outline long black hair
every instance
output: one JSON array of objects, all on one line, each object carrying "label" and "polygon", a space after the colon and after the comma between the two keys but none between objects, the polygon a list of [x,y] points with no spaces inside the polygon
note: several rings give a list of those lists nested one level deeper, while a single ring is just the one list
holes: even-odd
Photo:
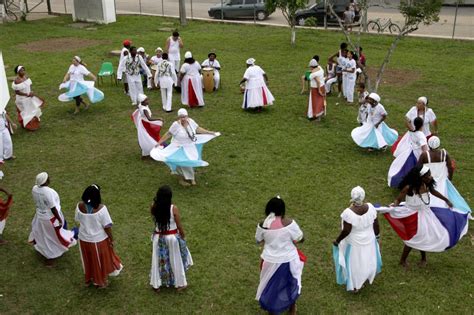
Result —
[{"label": "long black hair", "polygon": [[[432,173],[429,170],[425,175],[421,176],[420,172],[423,167],[423,165],[418,165],[411,169],[411,170],[403,179],[399,185],[398,189],[402,190],[407,186],[409,186],[409,192],[413,193],[414,194],[420,194],[420,189],[423,183],[422,177],[423,178],[424,176],[428,176]],[[433,190],[436,184],[435,180],[433,178],[429,183],[425,183],[429,191]]]},{"label": "long black hair", "polygon": [[272,212],[276,215],[274,216],[279,216],[284,217],[285,213],[285,204],[283,200],[279,197],[273,197],[273,198],[269,200],[266,206],[265,213],[268,216]]},{"label": "long black hair", "polygon": [[88,206],[92,207],[94,209],[98,208],[101,203],[101,201],[100,186],[96,184],[91,184],[93,185],[88,186],[83,193],[81,198],[85,205]]},{"label": "long black hair", "polygon": [[421,130],[423,126],[423,122],[424,122],[422,118],[420,117],[416,117],[414,120],[413,125],[414,123],[415,131],[417,131]]},{"label": "long black hair", "polygon": [[160,231],[168,231],[170,223],[170,210],[172,198],[172,191],[170,187],[166,185],[159,188],[154,199],[154,202],[151,209],[152,214],[156,225]]}]

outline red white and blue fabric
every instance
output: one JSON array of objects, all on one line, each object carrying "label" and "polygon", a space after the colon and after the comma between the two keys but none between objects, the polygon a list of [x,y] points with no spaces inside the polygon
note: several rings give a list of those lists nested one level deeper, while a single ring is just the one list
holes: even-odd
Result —
[{"label": "red white and blue fabric", "polygon": [[362,124],[363,125],[352,130],[351,135],[355,143],[361,147],[365,148],[369,148],[380,149],[387,146],[391,146],[398,138],[398,133],[396,130],[389,128],[387,124],[383,122],[376,128],[372,122],[368,121]]},{"label": "red white and blue fabric", "polygon": [[86,94],[89,99],[91,103],[96,103],[102,101],[104,98],[104,93],[98,89],[94,87],[94,81],[68,81],[61,84],[59,89],[68,89],[68,91],[58,96],[58,100],[62,102],[67,102],[72,101],[74,97]]},{"label": "red white and blue fabric", "polygon": [[142,156],[149,156],[150,152],[157,144],[160,139],[160,133],[163,123],[161,120],[154,121],[150,121],[145,117],[141,116],[139,108],[132,113],[132,119],[134,123],[137,130],[138,140],[139,145],[142,150]]}]

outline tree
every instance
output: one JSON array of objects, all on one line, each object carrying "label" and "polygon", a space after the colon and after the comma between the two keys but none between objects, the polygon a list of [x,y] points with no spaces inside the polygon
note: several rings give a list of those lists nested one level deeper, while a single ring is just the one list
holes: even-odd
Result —
[{"label": "tree", "polygon": [[[378,71],[373,90],[367,73],[363,70],[367,80],[369,90],[377,91],[381,81],[386,66],[389,62],[391,57],[399,42],[402,38],[417,30],[420,24],[429,25],[439,20],[439,15],[442,5],[443,0],[401,0],[398,8],[400,12],[404,17],[404,23],[402,27],[400,27],[400,31],[394,39],[391,45],[387,51],[386,55]],[[355,50],[360,46],[360,30],[362,27],[359,28],[357,46],[354,45],[350,35],[345,28],[341,19],[335,14],[332,1],[330,1],[329,8],[332,14],[337,17],[341,29],[344,33],[349,45]],[[377,0],[365,0],[360,2],[361,13],[367,15],[368,8],[374,4],[380,5]]]},{"label": "tree", "polygon": [[179,10],[180,24],[183,26],[187,24],[186,16],[185,1],[186,0],[179,0]]},{"label": "tree", "polygon": [[308,0],[266,0],[266,6],[268,11],[271,12],[275,11],[278,7],[281,11],[291,29],[291,45],[295,47],[296,39],[296,11],[303,8],[308,4]]}]

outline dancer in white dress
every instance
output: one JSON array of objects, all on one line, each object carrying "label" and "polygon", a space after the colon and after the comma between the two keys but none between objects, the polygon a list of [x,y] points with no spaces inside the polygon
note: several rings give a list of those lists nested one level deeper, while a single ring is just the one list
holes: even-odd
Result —
[{"label": "dancer in white dress", "polygon": [[346,285],[347,291],[352,291],[356,292],[361,289],[367,280],[371,284],[377,274],[381,272],[382,262],[378,241],[379,235],[379,224],[377,218],[377,212],[372,204],[368,203],[364,203],[365,196],[365,192],[359,185],[351,190],[351,206],[343,211],[341,215],[342,223],[342,230],[339,236],[333,243],[333,256],[336,269],[336,275],[337,283]]},{"label": "dancer in white dress", "polygon": [[117,75],[117,79],[121,81],[123,73],[125,73],[128,82],[130,98],[133,106],[138,105],[138,94],[143,94],[143,87],[140,72],[140,68],[145,71],[147,78],[151,78],[151,73],[148,67],[143,59],[137,52],[136,47],[132,46],[130,49],[130,54],[125,57],[119,64],[119,71]]},{"label": "dancer in white dress", "polygon": [[172,102],[173,86],[177,86],[177,78],[173,63],[169,62],[168,59],[169,57],[167,53],[162,53],[162,60],[159,64],[156,72],[154,81],[157,87],[159,86],[161,94],[163,110],[169,113],[172,111]]},{"label": "dancer in white dress", "polygon": [[174,64],[174,69],[179,72],[181,59],[180,56],[180,49],[184,47],[184,45],[182,39],[177,31],[176,31],[172,33],[172,35],[166,40],[165,47],[165,52],[168,53],[169,61]]},{"label": "dancer in white dress", "polygon": [[212,52],[208,54],[208,59],[204,60],[201,65],[202,68],[209,67],[207,68],[212,68],[214,73],[214,90],[218,90],[220,83],[220,74],[221,66],[219,62],[216,58],[216,54]]},{"label": "dancer in white dress", "polygon": [[152,118],[152,113],[149,107],[149,101],[146,95],[142,94],[138,94],[138,100],[139,104],[137,109],[132,115],[137,130],[138,142],[142,152],[142,159],[149,157],[151,151],[157,144],[160,139],[160,132],[163,122],[163,118]]},{"label": "dancer in white dress", "polygon": [[58,193],[53,189],[49,187],[50,180],[48,174],[44,172],[36,175],[36,185],[33,187],[32,192],[36,207],[36,213],[32,221],[31,228],[31,232],[28,240],[40,254],[46,258],[46,264],[51,267],[55,259],[61,256],[77,243],[74,232],[66,229],[66,222],[63,214],[61,210],[60,199]]},{"label": "dancer in white dress", "polygon": [[190,107],[204,106],[203,90],[202,86],[201,71],[201,67],[197,61],[193,57],[192,53],[188,51],[184,54],[185,59],[183,64],[180,70],[181,94],[181,103]]},{"label": "dancer in white dress", "polygon": [[18,76],[12,84],[12,87],[15,92],[16,96],[15,102],[16,104],[18,115],[18,123],[24,128],[31,131],[37,130],[40,126],[40,117],[42,113],[41,108],[44,104],[44,100],[36,96],[34,92],[31,90],[32,80],[27,76],[25,68],[19,64],[15,69],[15,73]]},{"label": "dancer in white dress", "polygon": [[343,73],[343,93],[348,103],[352,104],[354,100],[354,91],[356,79],[356,68],[357,66],[356,61],[358,57],[354,52],[350,51],[347,54],[347,59],[344,64]]},{"label": "dancer in white dress", "polygon": [[170,186],[161,186],[157,192],[151,207],[151,212],[155,225],[155,229],[152,238],[152,261],[150,275],[150,284],[157,293],[162,286],[169,287],[175,287],[179,292],[187,287],[186,271],[193,265],[193,261],[185,240],[185,233],[181,223],[180,211],[176,206],[172,204],[172,192]]},{"label": "dancer in white dress", "polygon": [[17,124],[13,123],[8,114],[4,109],[0,114],[0,165],[4,163],[4,161],[9,160],[15,159],[15,156],[13,154],[13,144],[12,140],[11,135],[12,130],[17,128]]},{"label": "dancer in white dress", "polygon": [[317,60],[312,59],[309,64],[311,71],[309,76],[310,84],[310,89],[308,105],[307,112],[307,118],[311,120],[321,121],[321,118],[326,115],[326,94],[324,76],[324,71],[322,67],[318,64]]},{"label": "dancer in white dress", "polygon": [[268,106],[273,104],[274,98],[267,86],[268,79],[267,75],[261,67],[255,64],[256,59],[252,58],[248,58],[246,62],[247,68],[244,74],[243,78],[240,82],[240,84],[245,83],[245,88],[243,101],[242,108],[244,109],[255,108],[260,111],[263,107]]}]

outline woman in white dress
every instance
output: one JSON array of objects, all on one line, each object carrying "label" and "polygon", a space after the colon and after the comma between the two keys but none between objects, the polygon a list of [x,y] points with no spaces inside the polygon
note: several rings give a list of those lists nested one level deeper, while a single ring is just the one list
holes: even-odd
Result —
[{"label": "woman in white dress", "polygon": [[338,237],[333,243],[333,256],[336,269],[336,279],[338,284],[345,285],[347,290],[356,292],[361,289],[367,280],[371,284],[377,274],[381,272],[382,262],[378,241],[379,235],[379,224],[377,218],[377,212],[372,204],[368,203],[364,203],[365,196],[365,192],[359,185],[351,190],[351,206],[343,211],[341,215],[342,223],[342,229]]},{"label": "woman in white dress", "polygon": [[63,255],[71,247],[76,245],[75,232],[66,229],[67,225],[63,214],[61,210],[60,199],[58,193],[53,189],[49,187],[50,182],[48,174],[44,172],[36,175],[36,185],[33,187],[32,192],[36,207],[36,213],[32,221],[32,226],[30,235],[28,240],[41,255],[45,257],[47,266],[52,266],[55,259]]},{"label": "woman in white dress", "polygon": [[[178,120],[174,122],[162,138],[158,141],[157,148],[153,149],[151,153],[151,157],[156,160],[166,163],[170,168],[173,174],[178,174],[182,176],[179,181],[182,186],[196,185],[194,167],[206,166],[209,164],[201,159],[202,149],[202,145],[215,137],[220,135],[220,133],[206,130],[198,125],[193,119],[189,118],[186,109],[182,108],[178,111]],[[166,141],[172,137],[171,143],[164,149],[159,146]]]},{"label": "woman in white dress", "polygon": [[243,78],[240,82],[241,86],[245,82],[245,88],[242,108],[244,109],[255,108],[259,111],[266,106],[272,105],[274,101],[274,98],[267,86],[268,79],[267,75],[261,67],[255,64],[255,58],[249,58],[246,62],[247,66],[247,70],[245,72]]},{"label": "woman in white dress", "polygon": [[357,74],[356,73],[357,63],[356,65],[357,55],[352,51],[347,52],[347,61],[344,65],[344,67],[342,71],[345,78],[343,89],[344,89],[344,95],[348,104],[352,104],[354,100],[354,93],[356,78]]},{"label": "woman in white dress", "polygon": [[391,187],[397,187],[403,179],[413,167],[415,167],[421,154],[429,150],[426,138],[423,132],[421,131],[423,127],[423,121],[421,117],[416,117],[414,121],[415,131],[408,131],[409,146],[394,159],[389,169],[388,174],[388,185]]},{"label": "woman in white dress", "polygon": [[100,288],[106,288],[108,285],[108,276],[118,276],[123,268],[120,258],[116,254],[114,250],[114,239],[112,233],[112,227],[113,223],[108,210],[101,200],[100,187],[94,184],[86,188],[82,196],[82,201],[77,204],[75,212],[75,221],[80,224],[78,236],[82,263],[84,271],[86,285],[92,284]]},{"label": "woman in white dress", "polygon": [[160,139],[160,131],[163,124],[163,118],[152,118],[152,113],[149,107],[149,101],[146,95],[142,94],[138,94],[138,100],[139,104],[138,107],[132,115],[133,120],[135,124],[137,130],[138,142],[142,152],[142,159],[149,158],[151,150],[155,147]]},{"label": "woman in white dress", "polygon": [[256,299],[259,303],[262,309],[272,314],[278,314],[287,310],[292,314],[296,314],[296,302],[301,293],[301,278],[304,265],[306,258],[297,248],[295,244],[303,241],[303,233],[297,223],[293,220],[285,217],[286,208],[283,200],[278,196],[273,198],[267,203],[265,211],[266,219],[257,225],[256,234],[255,236],[257,243],[263,245],[263,251],[261,255],[260,280],[256,295]]},{"label": "woman in white dress", "polygon": [[193,264],[192,258],[185,240],[185,233],[181,223],[181,218],[179,209],[172,203],[172,192],[170,187],[165,185],[159,188],[157,192],[151,207],[151,212],[155,225],[155,229],[152,238],[152,260],[150,276],[150,284],[157,293],[162,286],[169,287],[174,287],[179,291],[184,290],[187,286],[186,273]]},{"label": "woman in white dress", "polygon": [[193,58],[192,53],[188,51],[184,54],[185,59],[183,64],[180,70],[181,94],[181,100],[182,104],[191,107],[204,106],[203,91],[202,87],[201,72],[201,67],[199,63]]},{"label": "woman in white dress", "polygon": [[310,89],[308,106],[307,113],[307,119],[313,120],[320,121],[322,116],[326,115],[326,101],[325,97],[326,93],[325,89],[324,72],[323,68],[319,65],[316,59],[312,59],[309,64],[311,71],[309,76],[310,84]]},{"label": "woman in white dress", "polygon": [[44,104],[44,100],[36,96],[34,92],[31,90],[32,80],[27,76],[24,66],[18,65],[15,69],[15,73],[17,76],[12,85],[13,90],[15,91],[16,97],[15,101],[18,114],[18,121],[21,126],[26,129],[32,131],[39,129],[40,125],[41,108]]},{"label": "woman in white dress", "polygon": [[165,45],[165,52],[168,53],[170,63],[171,62],[174,66],[174,70],[175,68],[177,72],[180,68],[180,51],[184,46],[182,39],[180,36],[179,32],[175,31],[174,31],[171,36],[167,38]]}]

